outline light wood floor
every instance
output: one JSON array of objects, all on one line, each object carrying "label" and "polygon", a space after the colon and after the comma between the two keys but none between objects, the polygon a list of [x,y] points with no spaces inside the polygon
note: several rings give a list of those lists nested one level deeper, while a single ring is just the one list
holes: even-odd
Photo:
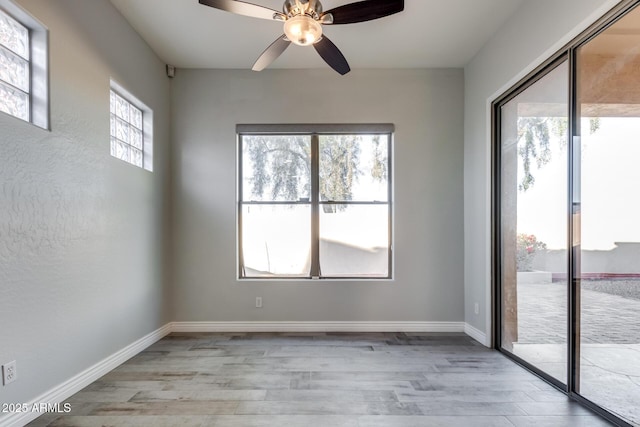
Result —
[{"label": "light wood floor", "polygon": [[316,427],[531,426],[606,426],[610,424],[573,402],[499,353],[484,347],[463,334],[402,334],[386,333],[364,334],[253,334],[171,334],[70,398],[72,413],[64,415],[47,414],[33,422],[29,426],[109,426],[190,427],[195,426]]}]

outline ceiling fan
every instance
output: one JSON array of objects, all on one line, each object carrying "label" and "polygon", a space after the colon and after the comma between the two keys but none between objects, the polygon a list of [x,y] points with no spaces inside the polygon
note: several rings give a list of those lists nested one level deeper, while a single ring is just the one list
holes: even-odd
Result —
[{"label": "ceiling fan", "polygon": [[284,22],[284,34],[277,39],[261,54],[252,67],[253,71],[260,71],[267,67],[283,53],[292,42],[301,46],[307,46],[312,45],[325,62],[341,75],[347,74],[350,70],[348,62],[338,48],[323,34],[322,25],[332,25],[358,23],[372,20],[388,16],[403,11],[404,7],[404,0],[365,0],[340,6],[324,12],[320,0],[285,0],[282,12],[258,5],[236,0],[199,0],[200,4],[233,13],[263,19],[273,20]]}]

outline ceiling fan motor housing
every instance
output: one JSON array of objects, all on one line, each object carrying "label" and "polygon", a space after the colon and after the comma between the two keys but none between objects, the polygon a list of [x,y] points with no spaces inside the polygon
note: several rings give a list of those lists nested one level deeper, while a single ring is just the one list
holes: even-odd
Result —
[{"label": "ceiling fan motor housing", "polygon": [[321,2],[318,0],[285,0],[283,7],[283,12],[290,18],[294,16],[307,15],[315,20],[319,19],[323,11]]}]

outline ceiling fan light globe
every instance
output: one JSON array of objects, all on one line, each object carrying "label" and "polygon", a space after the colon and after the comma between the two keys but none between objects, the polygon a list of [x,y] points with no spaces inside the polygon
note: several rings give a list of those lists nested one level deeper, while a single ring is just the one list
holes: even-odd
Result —
[{"label": "ceiling fan light globe", "polygon": [[308,46],[320,40],[322,33],[322,28],[321,24],[309,16],[304,15],[300,15],[289,18],[285,21],[284,28],[284,32],[288,39],[295,44],[302,46]]}]

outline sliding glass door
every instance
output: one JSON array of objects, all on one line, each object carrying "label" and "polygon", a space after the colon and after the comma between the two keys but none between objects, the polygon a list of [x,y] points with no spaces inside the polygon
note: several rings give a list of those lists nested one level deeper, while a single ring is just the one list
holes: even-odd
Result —
[{"label": "sliding glass door", "polygon": [[500,198],[501,296],[501,318],[502,348],[561,382],[566,382],[567,350],[567,196],[568,62],[562,59],[537,80],[500,108]]},{"label": "sliding glass door", "polygon": [[639,1],[627,0],[494,103],[494,211],[494,255],[496,339],[498,348],[569,394],[620,425],[640,425],[640,12]]},{"label": "sliding glass door", "polygon": [[578,48],[576,53],[577,75],[577,114],[576,163],[580,172],[574,183],[574,205],[579,216],[580,231],[576,273],[577,290],[580,294],[579,317],[579,376],[576,388],[582,396],[636,425],[640,425],[640,8],[636,8],[592,39]]}]

